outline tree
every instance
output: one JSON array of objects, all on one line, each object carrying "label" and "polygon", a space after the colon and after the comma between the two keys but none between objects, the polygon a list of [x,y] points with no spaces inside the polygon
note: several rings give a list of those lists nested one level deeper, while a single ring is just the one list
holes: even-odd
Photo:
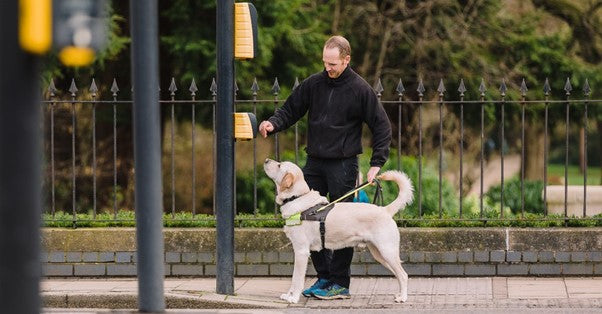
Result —
[{"label": "tree", "polygon": [[[580,19],[586,11],[591,13],[578,23],[565,26],[545,11],[536,9],[529,2],[504,2],[497,0],[447,0],[401,1],[385,0],[373,1],[339,0],[332,4],[336,19],[331,26],[350,38],[352,43],[363,43],[354,49],[354,64],[362,75],[375,82],[379,77],[388,88],[382,98],[397,99],[396,93],[385,94],[396,86],[399,79],[403,79],[408,99],[417,99],[416,88],[420,79],[424,80],[427,90],[425,98],[436,99],[439,94],[434,92],[440,79],[445,81],[448,91],[444,98],[455,100],[460,97],[456,91],[460,79],[464,79],[467,88],[466,99],[479,99],[478,86],[483,78],[488,88],[486,98],[501,99],[497,89],[503,78],[508,85],[507,100],[520,99],[519,87],[524,77],[529,90],[528,99],[543,99],[543,83],[549,77],[552,90],[551,99],[564,97],[563,87],[568,76],[575,86],[583,86],[586,77],[597,86],[602,77],[599,64],[594,59],[585,63],[581,56],[599,57],[592,47],[598,47],[599,39],[590,40],[594,35],[599,37],[600,27],[596,27],[598,2],[592,2],[590,7],[580,8],[568,1],[538,1],[563,16]],[[533,179],[541,178],[543,173],[543,123],[542,106],[527,106],[527,165],[527,177]],[[506,125],[520,124],[520,107],[510,105],[506,112]],[[465,115],[469,127],[477,129],[480,111],[467,108]],[[506,139],[509,143],[520,143],[520,127],[507,130]],[[486,120],[499,119],[499,108],[487,107]],[[403,117],[410,117],[404,122],[410,124],[415,114],[410,106],[404,106]],[[563,6],[551,7],[555,3],[562,3],[578,12],[562,13]],[[579,39],[586,41],[588,46],[582,49],[575,46]],[[401,143],[405,147],[413,147],[412,143]],[[452,108],[451,112],[458,115],[460,110]],[[553,113],[552,118],[560,118],[560,113]],[[408,125],[401,125],[402,130],[408,131]],[[453,151],[454,144],[444,149]],[[580,29],[587,30],[585,37]],[[572,118],[578,119],[579,111]]]},{"label": "tree", "polygon": [[[577,2],[562,0],[552,0],[548,1],[538,0],[533,0],[533,3],[538,7],[566,22],[570,26],[572,39],[568,44],[568,48],[576,52],[586,65],[593,66],[597,71],[594,83],[599,87],[601,73],[600,64],[602,60],[602,25],[600,9],[602,8],[602,1]],[[594,116],[596,121],[598,132],[602,131],[602,110],[595,106]],[[585,152],[583,147],[584,135],[585,131],[583,126],[580,131],[580,162],[583,172],[583,161]],[[598,154],[602,173],[602,150]],[[602,149],[602,136],[598,136],[599,147]],[[600,183],[602,184],[602,174]]]}]

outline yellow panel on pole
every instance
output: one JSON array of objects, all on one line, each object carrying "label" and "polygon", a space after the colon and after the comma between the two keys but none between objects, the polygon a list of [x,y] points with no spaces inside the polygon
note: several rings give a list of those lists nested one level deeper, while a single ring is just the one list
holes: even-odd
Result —
[{"label": "yellow panel on pole", "polygon": [[19,0],[19,43],[22,49],[28,52],[36,54],[44,54],[50,49],[52,41],[52,5],[51,0]]},{"label": "yellow panel on pole", "polygon": [[234,136],[235,140],[250,140],[256,137],[257,131],[257,119],[253,113],[243,112],[235,112],[234,115]]},{"label": "yellow panel on pole", "polygon": [[255,7],[250,3],[235,3],[234,39],[234,57],[237,59],[250,59],[255,57],[257,53],[257,15]]}]

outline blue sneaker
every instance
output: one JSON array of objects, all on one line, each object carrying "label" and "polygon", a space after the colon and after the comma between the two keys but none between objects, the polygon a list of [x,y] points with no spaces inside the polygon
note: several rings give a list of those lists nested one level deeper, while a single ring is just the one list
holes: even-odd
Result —
[{"label": "blue sneaker", "polygon": [[349,289],[341,286],[335,283],[327,287],[322,289],[318,289],[313,291],[313,295],[317,298],[325,300],[336,299],[346,299],[350,298]]},{"label": "blue sneaker", "polygon": [[302,293],[305,297],[311,297],[313,294],[315,290],[321,289],[326,287],[330,285],[331,283],[326,279],[318,279],[312,286],[304,290]]}]

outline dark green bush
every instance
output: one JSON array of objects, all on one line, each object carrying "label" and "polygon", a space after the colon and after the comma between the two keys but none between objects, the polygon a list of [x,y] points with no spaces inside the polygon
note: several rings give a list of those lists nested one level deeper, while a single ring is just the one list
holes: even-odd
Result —
[{"label": "dark green bush", "polygon": [[[254,184],[253,186],[254,176],[252,169],[248,171],[237,171],[236,182],[236,192],[237,212],[243,214],[241,213],[251,214],[255,213],[254,204]],[[257,213],[274,213],[275,187],[273,182],[265,173],[260,165],[258,165],[257,170]]]},{"label": "dark green bush", "polygon": [[[422,215],[439,215],[439,179],[437,171],[423,161],[422,164],[422,182],[421,199]],[[402,217],[419,217],[420,213],[418,201],[418,189],[419,179],[418,162],[417,158],[406,156],[402,156],[401,165],[402,171],[406,173],[412,182],[414,190],[414,202],[404,209],[402,213]],[[441,190],[442,197],[441,208],[441,215],[451,215],[458,212],[458,198],[451,183],[443,178]],[[384,205],[391,202],[398,196],[398,186],[393,182],[383,182]],[[368,151],[363,154],[360,159],[360,166],[363,173],[367,172],[369,168],[369,157],[372,153]],[[392,152],[389,160],[382,169],[381,173],[388,170],[396,170],[397,166],[396,156]],[[374,186],[366,189],[372,201],[375,190]]]},{"label": "dark green bush", "polygon": [[[543,181],[534,181],[524,180],[524,209],[525,213],[544,214],[543,191]],[[514,177],[504,183],[504,206],[508,206],[514,214],[521,214],[521,183],[519,177]],[[501,185],[495,185],[484,195],[491,199],[494,203],[501,203]]]}]

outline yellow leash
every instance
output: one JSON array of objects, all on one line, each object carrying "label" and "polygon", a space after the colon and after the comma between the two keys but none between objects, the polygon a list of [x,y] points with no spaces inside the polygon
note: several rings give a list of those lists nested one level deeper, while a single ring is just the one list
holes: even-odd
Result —
[{"label": "yellow leash", "polygon": [[[351,190],[339,198],[323,206],[317,210],[315,211],[318,212],[333,204],[337,203],[355,193],[365,188],[371,184],[368,182],[364,182],[364,183],[352,190]],[[377,186],[380,191],[380,183],[378,179],[374,179],[373,181]],[[376,198],[375,201],[376,203]]]}]

